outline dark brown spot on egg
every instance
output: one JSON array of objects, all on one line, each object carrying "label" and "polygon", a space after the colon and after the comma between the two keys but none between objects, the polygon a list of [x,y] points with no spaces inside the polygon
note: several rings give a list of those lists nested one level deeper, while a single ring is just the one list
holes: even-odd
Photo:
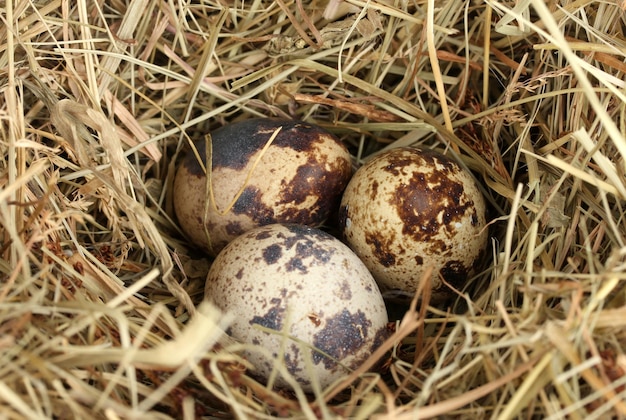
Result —
[{"label": "dark brown spot on egg", "polygon": [[323,353],[313,350],[313,362],[316,364],[323,363],[326,369],[332,369],[337,365],[334,361],[323,354],[327,354],[333,358],[338,360],[342,360],[347,356],[357,353],[365,343],[371,322],[363,312],[359,310],[355,313],[351,313],[345,309],[343,311],[328,319],[324,328],[318,333],[313,336],[313,345]]},{"label": "dark brown spot on egg", "polygon": [[296,175],[290,180],[282,179],[282,185],[280,199],[276,204],[282,204],[289,203],[300,204],[307,200],[310,194],[318,196],[322,190],[321,183],[317,183],[317,180],[324,180],[326,173],[323,168],[316,161],[312,161],[310,157],[307,163],[298,167],[296,171]]},{"label": "dark brown spot on egg", "polygon": [[282,247],[276,244],[273,244],[263,249],[263,258],[266,264],[270,265],[275,263],[279,260],[282,255]]},{"label": "dark brown spot on egg", "polygon": [[228,222],[225,228],[227,233],[230,235],[234,236],[238,236],[241,234],[245,231],[241,225],[242,224],[237,221],[232,221]]},{"label": "dark brown spot on egg", "polygon": [[350,285],[350,284],[347,280],[343,280],[340,285],[336,293],[337,297],[338,297],[342,300],[346,300],[349,301],[352,297],[352,291]]},{"label": "dark brown spot on egg", "polygon": [[193,151],[188,151],[182,162],[182,168],[178,171],[186,170],[189,175],[195,177],[203,177],[207,174],[205,173],[206,153],[206,149],[205,145],[204,140],[200,140],[202,141],[195,142],[194,145],[198,150],[200,161]]},{"label": "dark brown spot on egg", "polygon": [[365,240],[368,245],[372,248],[373,254],[377,259],[382,266],[386,267],[390,267],[396,263],[396,259],[393,253],[389,252],[388,247],[388,240],[382,240],[380,232],[376,232],[372,233],[368,232],[365,235]]},{"label": "dark brown spot on egg", "polygon": [[[374,352],[382,345],[387,338],[391,336],[392,332],[386,325],[385,327],[379,328],[375,335],[371,345],[367,351],[361,353],[359,358],[353,361],[349,366],[352,369],[356,369],[366,361],[371,355]],[[372,370],[377,370],[381,369],[385,359],[381,359],[372,368]]]},{"label": "dark brown spot on egg", "polygon": [[322,265],[328,262],[332,257],[334,250],[323,245],[323,242],[336,240],[331,235],[320,230],[300,225],[289,224],[284,226],[294,235],[285,237],[281,245],[287,250],[291,250],[295,246],[295,255],[286,263],[285,267],[289,272],[298,270],[304,273],[308,272],[307,267],[308,264],[317,264]]},{"label": "dark brown spot on egg", "polygon": [[[290,352],[286,352],[284,357],[285,365],[290,374],[295,376],[299,373],[303,371],[300,360],[300,348],[295,344],[290,345]],[[309,381],[299,377],[298,381],[304,385],[308,385]]]},{"label": "dark brown spot on egg", "polygon": [[397,154],[399,155],[393,155],[392,158],[388,159],[388,164],[383,169],[394,176],[398,176],[404,173],[404,168],[412,164],[413,160],[409,157],[403,155]]},{"label": "dark brown spot on egg", "polygon": [[297,224],[286,224],[285,226],[288,231],[295,235],[289,239],[296,241],[301,240],[305,240],[310,241],[312,240],[321,242],[328,241],[333,241],[336,239],[331,235],[321,230],[310,227]]},{"label": "dark brown spot on egg", "polygon": [[235,215],[245,214],[260,225],[266,225],[276,222],[273,209],[263,204],[262,194],[256,187],[249,185],[244,190],[234,205],[232,210]]},{"label": "dark brown spot on egg", "polygon": [[267,126],[268,121],[257,119],[251,119],[231,124],[230,124],[211,132],[213,157],[212,162],[214,168],[222,167],[226,167],[238,170],[245,168],[249,161],[251,156],[255,154],[269,139],[274,130],[266,130],[267,133],[263,131]]},{"label": "dark brown spot on egg", "polygon": [[[248,163],[250,157],[258,151],[269,139],[273,131],[268,129],[268,122],[273,120],[253,119],[227,125],[212,132],[210,137],[212,153],[212,164],[213,168],[226,167],[241,171]],[[193,153],[188,153],[186,158],[184,164],[192,174],[200,176],[204,174],[202,167]],[[207,160],[206,141],[203,139],[194,143],[202,160],[203,165]],[[274,125],[274,130],[278,127]]]},{"label": "dark brown spot on egg", "polygon": [[304,258],[311,257],[320,265],[326,264],[331,258],[334,253],[333,249],[328,249],[322,246],[317,245],[314,241],[309,241],[303,242],[296,245],[296,251],[298,255]]},{"label": "dark brown spot on egg", "polygon": [[283,126],[281,132],[275,140],[275,144],[280,147],[288,147],[296,151],[303,152],[309,152],[313,150],[315,143],[321,142],[323,136],[328,136],[338,143],[341,143],[334,136],[322,128],[300,121],[283,121],[273,120],[275,125]]},{"label": "dark brown spot on egg", "polygon": [[270,238],[272,235],[270,231],[266,229],[265,229],[258,231],[255,236],[255,239],[258,240],[262,240]]},{"label": "dark brown spot on egg", "polygon": [[392,332],[390,329],[385,326],[385,327],[379,329],[376,333],[374,339],[370,348],[370,353],[372,353],[381,345],[391,336]]},{"label": "dark brown spot on egg", "polygon": [[398,187],[389,202],[391,206],[395,208],[403,222],[402,233],[411,236],[415,241],[428,242],[430,238],[441,232],[450,235],[456,230],[454,224],[461,221],[466,212],[475,204],[466,196],[463,184],[451,178],[450,174],[456,167],[456,172],[461,171],[456,164],[443,156],[438,157],[426,152],[423,156],[424,164],[437,169],[427,173],[414,171],[408,181]]},{"label": "dark brown spot on egg", "polygon": [[[318,223],[326,218],[337,206],[342,193],[346,186],[351,174],[351,167],[347,160],[339,159],[335,162],[328,162],[326,156],[318,156],[319,161],[311,156],[305,164],[299,166],[296,171],[296,175],[291,180],[283,180],[279,199],[274,205],[283,206],[287,204],[293,204],[293,206],[287,206],[282,218],[285,223],[291,222],[308,225]],[[315,197],[315,202],[305,207],[297,207],[311,198]],[[330,169],[326,169],[326,165],[330,165]]]},{"label": "dark brown spot on egg", "polygon": [[283,317],[285,310],[281,305],[282,299],[274,298],[269,302],[273,305],[265,315],[261,316],[255,316],[249,321],[250,325],[258,324],[259,325],[273,330],[280,331],[283,325]]},{"label": "dark brown spot on egg", "polygon": [[431,254],[432,255],[440,254],[444,254],[451,249],[451,245],[447,242],[443,240],[431,238],[428,243],[428,247],[427,247]]},{"label": "dark brown spot on egg", "polygon": [[378,188],[379,184],[375,179],[371,184],[369,189],[370,193],[370,198],[371,200],[375,200],[378,194]]},{"label": "dark brown spot on egg", "polygon": [[285,267],[288,272],[292,272],[297,270],[304,274],[308,272],[307,268],[302,259],[297,257],[292,257],[285,265]]}]

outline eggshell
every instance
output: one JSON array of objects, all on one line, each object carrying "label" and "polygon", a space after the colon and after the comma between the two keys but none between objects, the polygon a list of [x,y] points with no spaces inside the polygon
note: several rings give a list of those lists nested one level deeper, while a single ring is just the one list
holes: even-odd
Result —
[{"label": "eggshell", "polygon": [[[216,258],[207,276],[205,297],[224,311],[236,315],[228,331],[233,338],[254,345],[244,355],[256,368],[255,373],[263,380],[267,380],[275,363],[282,363],[305,391],[310,391],[315,380],[324,388],[335,380],[349,373],[347,369],[357,369],[386,338],[388,320],[384,302],[377,285],[365,266],[349,248],[336,238],[318,229],[297,225],[284,225],[274,224],[253,229],[229,243]],[[275,385],[283,387],[288,383],[280,376]],[[258,349],[268,349],[269,357]],[[275,331],[270,333],[261,328]]]},{"label": "eggshell", "polygon": [[189,152],[178,169],[175,178],[173,196],[174,208],[180,225],[191,241],[214,256],[232,239],[254,227],[275,223],[296,223],[311,226],[319,226],[337,209],[342,193],[352,174],[350,156],[346,148],[336,137],[319,127],[305,122],[273,119],[251,119],[225,126],[213,132],[211,136],[212,162],[211,183],[214,202],[211,198],[205,170],[207,153],[204,139],[194,144],[203,162],[200,162],[194,153]]},{"label": "eggshell", "polygon": [[413,295],[428,265],[434,268],[432,282],[433,297],[437,300],[444,299],[451,290],[441,284],[440,275],[455,288],[462,289],[468,279],[474,272],[483,257],[488,237],[486,226],[486,205],[481,193],[470,174],[452,159],[436,151],[411,148],[398,148],[377,156],[356,171],[344,193],[340,208],[339,223],[343,238],[362,260],[374,276],[386,295]]}]

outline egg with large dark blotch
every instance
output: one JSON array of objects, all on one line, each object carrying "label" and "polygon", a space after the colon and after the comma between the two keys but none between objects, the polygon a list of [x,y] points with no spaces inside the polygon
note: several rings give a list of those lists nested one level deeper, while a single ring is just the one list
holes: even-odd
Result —
[{"label": "egg with large dark blotch", "polygon": [[352,174],[350,156],[342,142],[329,132],[316,125],[300,121],[261,118],[232,123],[212,132],[210,138],[194,142],[195,151],[188,152],[176,173],[173,195],[174,208],[179,224],[191,241],[214,256],[231,240],[254,227],[275,223],[296,223],[314,227],[323,224],[336,210],[342,193]]},{"label": "egg with large dark blotch", "polygon": [[316,382],[322,389],[357,368],[379,347],[388,335],[386,308],[377,284],[365,266],[347,246],[333,236],[320,230],[300,225],[285,225],[273,224],[253,229],[230,242],[217,257],[211,267],[206,280],[205,297],[222,310],[236,316],[227,330],[231,337],[248,345],[243,353],[255,368],[253,372],[264,382],[270,380],[273,371],[282,366],[274,384],[280,387],[289,387],[289,376],[305,391],[313,390]]},{"label": "egg with large dark blotch", "polygon": [[454,294],[452,287],[461,290],[480,266],[485,254],[488,237],[486,225],[486,203],[472,175],[451,158],[434,150],[411,148],[399,148],[377,155],[357,170],[344,192],[339,213],[339,223],[343,238],[367,266],[387,296],[412,296],[428,268],[432,266],[432,282],[433,298],[440,301]]}]

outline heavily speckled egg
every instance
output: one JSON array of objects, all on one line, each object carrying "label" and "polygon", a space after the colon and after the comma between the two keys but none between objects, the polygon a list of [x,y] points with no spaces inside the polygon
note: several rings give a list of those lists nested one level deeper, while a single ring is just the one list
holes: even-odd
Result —
[{"label": "heavily speckled egg", "polygon": [[398,148],[378,155],[358,169],[345,190],[340,207],[339,222],[343,238],[371,271],[386,296],[412,296],[427,267],[433,266],[432,290],[434,300],[442,300],[451,290],[442,284],[441,277],[457,289],[461,290],[483,257],[488,237],[486,226],[486,207],[484,198],[470,174],[452,159],[436,151],[411,148]]},{"label": "heavily speckled egg", "polygon": [[[205,297],[225,312],[236,315],[227,332],[234,338],[254,346],[245,352],[245,357],[256,367],[255,374],[266,381],[278,359],[287,371],[305,391],[310,391],[314,380],[323,388],[362,364],[386,337],[388,318],[383,298],[375,281],[367,269],[355,254],[339,240],[321,230],[300,225],[286,225],[274,224],[253,229],[229,243],[217,257],[210,269],[206,282]],[[274,384],[281,387],[287,386],[283,376]],[[264,354],[260,349],[266,349],[269,354]]]},{"label": "heavily speckled egg", "polygon": [[231,240],[254,227],[275,223],[296,223],[311,226],[319,226],[336,210],[343,191],[352,174],[350,156],[346,148],[336,137],[318,126],[300,121],[272,119],[251,119],[225,126],[211,133],[212,169],[209,189],[205,170],[207,153],[204,140],[195,142],[202,164],[193,152],[188,153],[176,173],[173,195],[174,208],[180,225],[191,241],[214,256]]}]

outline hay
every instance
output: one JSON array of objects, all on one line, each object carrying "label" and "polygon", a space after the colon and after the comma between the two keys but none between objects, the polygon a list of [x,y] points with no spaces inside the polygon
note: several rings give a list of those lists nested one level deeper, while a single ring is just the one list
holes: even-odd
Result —
[{"label": "hay", "polygon": [[[327,2],[277,1],[224,2],[211,0],[195,3],[142,0],[102,2],[29,1],[9,0],[0,5],[0,148],[4,157],[0,164],[0,405],[4,418],[268,418],[275,415],[305,418],[593,418],[626,417],[626,252],[625,25],[624,2],[459,0],[411,2],[332,0]],[[474,171],[492,208],[490,258],[484,271],[468,282],[449,311],[427,305],[405,308],[390,339],[361,369],[316,395],[267,389],[251,378],[235,344],[222,336],[230,318],[201,302],[209,260],[187,245],[176,225],[169,197],[177,158],[188,144],[225,123],[255,116],[297,117],[323,125],[346,142],[357,165],[384,149],[421,144],[447,151]],[[366,372],[381,360],[385,368]]]}]

